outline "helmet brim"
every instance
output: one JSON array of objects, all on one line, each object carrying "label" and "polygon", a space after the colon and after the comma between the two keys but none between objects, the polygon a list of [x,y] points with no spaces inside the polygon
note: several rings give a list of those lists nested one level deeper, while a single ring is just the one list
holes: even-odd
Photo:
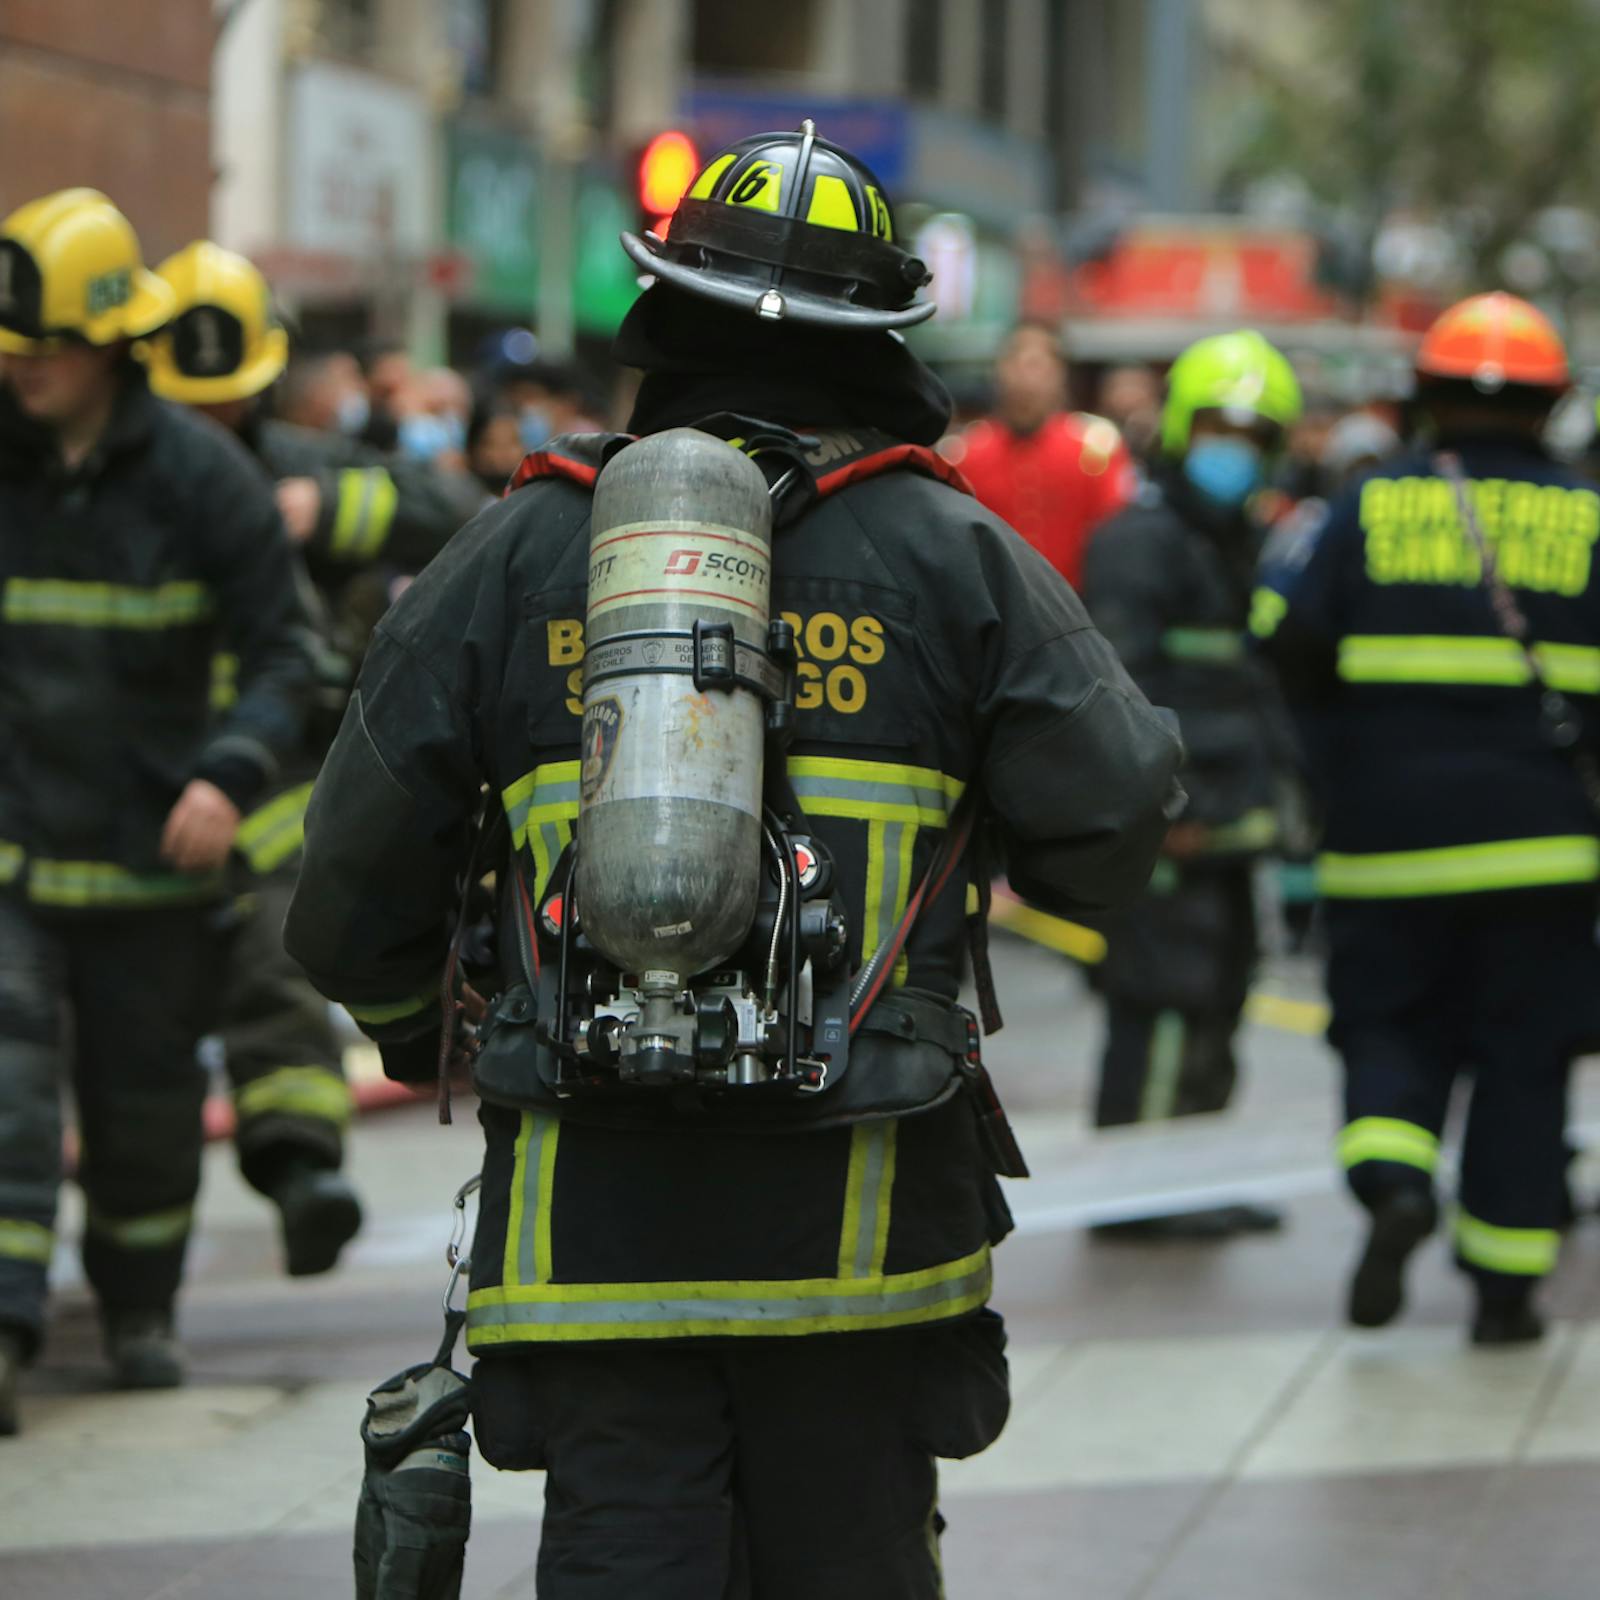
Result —
[{"label": "helmet brim", "polygon": [[783,306],[781,318],[762,315],[761,306],[772,289],[717,269],[692,267],[665,259],[660,253],[663,245],[645,236],[625,231],[620,237],[624,250],[642,271],[650,273],[684,292],[743,311],[762,320],[859,331],[884,331],[914,326],[934,315],[937,305],[925,300],[896,310],[853,305],[805,290],[780,288]]},{"label": "helmet brim", "polygon": [[262,339],[262,347],[254,358],[230,373],[214,377],[198,377],[182,372],[172,360],[169,346],[165,340],[142,345],[137,352],[147,368],[151,388],[158,396],[181,404],[198,405],[218,404],[253,398],[268,388],[286,369],[289,353],[288,335],[283,328],[271,328]]},{"label": "helmet brim", "polygon": [[177,309],[176,295],[169,285],[156,274],[142,268],[135,273],[132,295],[127,301],[78,328],[52,328],[39,338],[0,327],[0,354],[41,355],[59,349],[68,338],[96,347],[104,347],[125,340],[139,340],[155,334],[171,320]]}]

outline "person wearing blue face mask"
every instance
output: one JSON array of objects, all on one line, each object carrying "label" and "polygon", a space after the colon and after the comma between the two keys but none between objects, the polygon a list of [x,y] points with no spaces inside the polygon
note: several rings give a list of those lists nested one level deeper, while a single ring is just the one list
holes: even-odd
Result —
[{"label": "person wearing blue face mask", "polygon": [[[1187,810],[1171,829],[1146,896],[1102,924],[1108,954],[1091,979],[1106,1001],[1108,1022],[1096,1112],[1101,1127],[1220,1110],[1229,1102],[1238,1073],[1232,1043],[1258,955],[1251,868],[1278,840],[1277,798],[1294,768],[1292,737],[1269,672],[1244,647],[1262,531],[1251,504],[1303,401],[1289,362],[1256,331],[1240,331],[1200,340],[1181,355],[1170,370],[1157,456],[1136,502],[1103,525],[1087,548],[1083,594],[1092,616],[1146,696],[1177,711],[1186,746]],[[1114,1236],[1218,1237],[1279,1227],[1279,1214],[1258,1206],[1222,1205],[1204,1210],[1111,1225],[1096,1231]]]}]

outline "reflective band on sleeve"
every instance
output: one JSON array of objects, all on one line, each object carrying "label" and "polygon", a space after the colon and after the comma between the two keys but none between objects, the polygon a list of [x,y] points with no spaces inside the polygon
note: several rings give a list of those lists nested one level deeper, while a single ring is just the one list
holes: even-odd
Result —
[{"label": "reflective band on sleeve", "polygon": [[351,1092],[340,1075],[324,1066],[291,1066],[277,1069],[236,1089],[234,1096],[236,1110],[241,1122],[268,1115],[288,1115],[328,1122],[342,1127],[351,1119]]},{"label": "reflective band on sleeve", "polygon": [[0,840],[0,883],[14,882],[22,870],[26,854],[20,845],[8,841]]},{"label": "reflective band on sleeve", "polygon": [[1279,835],[1278,819],[1274,810],[1265,807],[1250,810],[1232,822],[1205,827],[1204,850],[1209,853],[1227,853],[1266,850],[1277,842]]},{"label": "reflective band on sleeve", "polygon": [[36,903],[49,906],[119,908],[194,903],[215,898],[222,890],[221,875],[137,875],[114,863],[57,861],[33,858],[28,865],[27,896]]},{"label": "reflective band on sleeve", "polygon": [[121,1218],[109,1217],[91,1207],[86,1214],[86,1229],[95,1235],[119,1247],[130,1250],[163,1249],[181,1243],[186,1237],[191,1227],[193,1207],[187,1205],[140,1216]]},{"label": "reflective band on sleeve", "polygon": [[1512,840],[1426,850],[1367,854],[1323,853],[1316,864],[1318,893],[1330,898],[1384,898],[1430,896],[1593,882],[1600,874],[1600,841],[1590,835]]},{"label": "reflective band on sleeve", "polygon": [[1289,610],[1289,603],[1283,594],[1268,587],[1258,587],[1253,594],[1247,630],[1255,637],[1264,640],[1269,639],[1275,634]]},{"label": "reflective band on sleeve", "polygon": [[209,697],[209,707],[213,714],[219,715],[231,709],[238,699],[238,688],[237,684],[239,664],[238,656],[231,652],[218,652],[212,657]]},{"label": "reflective band on sleeve", "polygon": [[0,1258],[42,1264],[48,1264],[53,1250],[54,1234],[52,1228],[30,1221],[0,1217]]},{"label": "reflective band on sleeve", "polygon": [[421,1013],[431,1006],[437,1006],[441,1000],[438,982],[407,1000],[369,1005],[357,1005],[346,1003],[346,1010],[359,1025],[380,1026],[402,1020]]},{"label": "reflective band on sleeve", "polygon": [[474,1291],[468,1297],[468,1340],[473,1348],[512,1343],[734,1336],[793,1336],[913,1325],[961,1316],[985,1303],[991,1288],[990,1250],[987,1244],[969,1256],[921,1271],[848,1279],[532,1285],[492,1287]]},{"label": "reflective band on sleeve", "polygon": [[1516,1276],[1545,1276],[1555,1268],[1561,1238],[1555,1229],[1516,1229],[1492,1225],[1474,1217],[1463,1209],[1458,1212],[1456,1223],[1456,1250],[1463,1263],[1489,1271]]},{"label": "reflective band on sleeve", "polygon": [[390,532],[398,502],[398,491],[391,476],[383,467],[345,469],[338,474],[337,506],[329,540],[329,553],[336,558],[352,561],[369,561],[379,553]]},{"label": "reflective band on sleeve", "polygon": [[895,1171],[898,1123],[892,1119],[853,1126],[838,1263],[838,1277],[848,1280],[880,1278],[887,1249]]},{"label": "reflective band on sleeve", "polygon": [[1347,1170],[1368,1161],[1383,1161],[1409,1166],[1430,1174],[1436,1170],[1439,1153],[1439,1138],[1435,1133],[1419,1125],[1401,1120],[1381,1117],[1364,1117],[1351,1122],[1341,1132],[1338,1142],[1338,1154],[1341,1165]]},{"label": "reflective band on sleeve", "polygon": [[[1343,681],[1360,684],[1426,684],[1450,686],[1526,686],[1532,679],[1521,646],[1504,637],[1352,635],[1339,642],[1338,671]],[[1567,693],[1600,694],[1600,649],[1586,646],[1541,643],[1534,646],[1540,669],[1550,686]]]},{"label": "reflective band on sleeve", "polygon": [[236,832],[235,847],[255,872],[265,874],[296,854],[303,843],[305,817],[314,784],[308,782],[278,796],[246,817]]},{"label": "reflective band on sleeve", "polygon": [[176,581],[149,588],[55,579],[10,578],[6,583],[0,613],[6,622],[17,624],[148,630],[199,624],[215,615],[211,591],[199,581]]},{"label": "reflective band on sleeve", "polygon": [[1160,639],[1163,652],[1172,659],[1198,663],[1223,664],[1236,663],[1244,658],[1244,639],[1237,631],[1223,628],[1175,627],[1164,631]]}]

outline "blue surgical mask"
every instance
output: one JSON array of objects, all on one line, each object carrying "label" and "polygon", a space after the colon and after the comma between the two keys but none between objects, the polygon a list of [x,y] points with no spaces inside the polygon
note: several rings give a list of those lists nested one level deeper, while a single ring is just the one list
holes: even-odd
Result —
[{"label": "blue surgical mask", "polygon": [[398,426],[398,445],[403,454],[421,461],[431,461],[443,454],[461,449],[464,444],[464,427],[458,417],[424,412],[411,415],[401,420]]},{"label": "blue surgical mask", "polygon": [[1194,441],[1184,459],[1183,470],[1190,483],[1217,506],[1240,507],[1260,485],[1263,477],[1263,454],[1256,445],[1240,437],[1205,436]]},{"label": "blue surgical mask", "polygon": [[519,432],[523,449],[530,451],[537,450],[551,437],[552,427],[548,412],[542,407],[535,405],[521,407],[518,417]]},{"label": "blue surgical mask", "polygon": [[348,435],[358,435],[366,428],[371,416],[370,401],[365,392],[360,390],[350,390],[343,395],[337,405],[335,420],[339,431]]}]

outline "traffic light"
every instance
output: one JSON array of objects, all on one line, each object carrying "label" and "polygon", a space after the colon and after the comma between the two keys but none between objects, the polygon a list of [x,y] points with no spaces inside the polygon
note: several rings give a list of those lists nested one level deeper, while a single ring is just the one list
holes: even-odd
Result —
[{"label": "traffic light", "polygon": [[643,225],[659,236],[666,236],[672,214],[696,175],[700,164],[698,151],[689,136],[680,130],[666,130],[654,136],[643,148],[637,162],[637,197]]}]

